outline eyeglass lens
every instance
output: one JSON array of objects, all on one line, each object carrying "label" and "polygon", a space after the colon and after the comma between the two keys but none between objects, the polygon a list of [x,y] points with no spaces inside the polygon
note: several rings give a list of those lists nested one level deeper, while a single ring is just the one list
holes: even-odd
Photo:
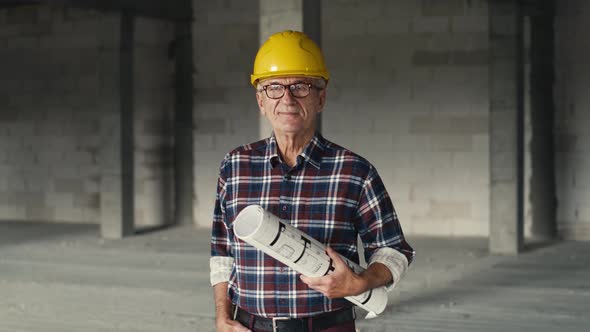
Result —
[{"label": "eyeglass lens", "polygon": [[310,84],[306,83],[295,83],[289,85],[273,84],[267,85],[265,88],[266,93],[269,98],[276,99],[283,97],[285,93],[285,89],[288,87],[291,93],[294,97],[301,98],[305,97],[309,95],[310,89]]}]

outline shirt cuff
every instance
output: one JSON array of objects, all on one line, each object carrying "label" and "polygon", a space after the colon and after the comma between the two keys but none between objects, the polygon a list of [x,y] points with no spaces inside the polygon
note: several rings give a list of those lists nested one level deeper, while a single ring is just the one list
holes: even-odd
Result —
[{"label": "shirt cuff", "polygon": [[210,281],[212,286],[219,283],[223,282],[227,282],[229,281],[232,268],[234,262],[234,258],[230,257],[220,256],[214,256],[210,258]]},{"label": "shirt cuff", "polygon": [[393,282],[385,286],[388,292],[392,291],[398,284],[401,280],[405,274],[408,268],[408,261],[405,255],[394,249],[387,247],[383,247],[376,250],[370,258],[368,266],[375,263],[380,263],[386,266],[390,271],[393,277]]}]

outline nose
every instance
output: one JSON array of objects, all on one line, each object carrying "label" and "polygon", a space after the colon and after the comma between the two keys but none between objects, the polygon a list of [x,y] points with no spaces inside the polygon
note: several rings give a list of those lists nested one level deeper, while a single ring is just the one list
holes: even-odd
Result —
[{"label": "nose", "polygon": [[292,93],[290,89],[287,87],[285,90],[285,92],[281,99],[281,101],[287,104],[291,104],[295,103],[295,98]]}]

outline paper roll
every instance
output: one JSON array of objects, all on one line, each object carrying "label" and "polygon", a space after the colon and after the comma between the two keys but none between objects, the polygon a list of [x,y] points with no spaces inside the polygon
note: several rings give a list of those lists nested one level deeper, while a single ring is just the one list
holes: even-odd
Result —
[{"label": "paper roll", "polygon": [[[233,228],[235,236],[253,246],[305,276],[319,277],[329,274],[334,268],[331,258],[325,253],[326,248],[323,244],[267,211],[258,205],[250,205],[242,210],[235,219]],[[347,300],[369,312],[369,317],[382,313],[387,304],[387,294],[384,286],[367,291],[359,295],[346,297]],[[357,274],[363,272],[364,268],[346,258],[341,256],[350,268]]]}]

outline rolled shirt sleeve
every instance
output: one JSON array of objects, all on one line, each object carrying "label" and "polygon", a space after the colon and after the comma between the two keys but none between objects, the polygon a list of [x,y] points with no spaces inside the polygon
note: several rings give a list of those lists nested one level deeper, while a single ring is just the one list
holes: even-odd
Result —
[{"label": "rolled shirt sleeve", "polygon": [[371,166],[363,185],[363,189],[358,207],[358,217],[355,223],[361,237],[365,251],[365,258],[368,264],[381,263],[389,269],[393,277],[393,282],[386,287],[389,292],[397,286],[405,274],[415,255],[413,248],[406,241],[400,223],[390,198],[375,168]]},{"label": "rolled shirt sleeve", "polygon": [[212,286],[216,285],[216,284],[229,281],[232,268],[235,260],[231,257],[218,256],[210,257],[210,281]]},{"label": "rolled shirt sleeve", "polygon": [[384,265],[388,268],[391,273],[393,277],[393,282],[385,286],[388,292],[393,290],[399,283],[402,279],[406,272],[408,268],[408,261],[405,255],[394,249],[388,247],[384,247],[376,250],[370,258],[369,265],[376,263],[380,263]]},{"label": "rolled shirt sleeve", "polygon": [[231,252],[231,241],[225,220],[225,209],[224,205],[226,192],[226,182],[225,171],[227,163],[227,155],[220,166],[220,174],[218,180],[212,227],[211,246],[210,271],[210,281],[212,286],[221,282],[227,282],[230,278],[232,267],[234,263],[234,259]]}]

